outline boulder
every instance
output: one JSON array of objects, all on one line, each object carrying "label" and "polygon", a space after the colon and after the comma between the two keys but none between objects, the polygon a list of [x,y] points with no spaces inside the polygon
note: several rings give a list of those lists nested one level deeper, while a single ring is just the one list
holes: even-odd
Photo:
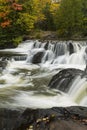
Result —
[{"label": "boulder", "polygon": [[37,110],[26,109],[24,112],[18,119],[13,130],[87,130],[87,108],[77,107],[72,107],[68,108],[59,108],[43,109],[35,109]]},{"label": "boulder", "polygon": [[72,43],[70,41],[68,45],[69,54],[75,53],[74,52],[74,47]]},{"label": "boulder", "polygon": [[13,130],[14,124],[15,126],[16,121],[20,114],[20,112],[16,110],[11,110],[3,108],[0,108],[0,130]]},{"label": "boulder", "polygon": [[11,110],[4,108],[0,108],[0,130],[87,130],[87,108],[85,107],[80,107],[75,106],[71,107],[68,107],[64,108],[60,107],[56,107],[47,109],[31,109],[27,108],[26,110],[20,110],[22,111],[16,110]]},{"label": "boulder", "polygon": [[45,50],[48,50],[49,45],[49,41],[48,40],[44,47]]},{"label": "boulder", "polygon": [[0,61],[0,67],[1,69],[5,69],[6,65],[7,67],[8,60],[7,62],[8,58],[2,57]]},{"label": "boulder", "polygon": [[39,51],[41,52],[37,52],[36,55],[35,53],[32,59],[32,63],[35,64],[41,63],[42,58],[44,55],[44,51]]},{"label": "boulder", "polygon": [[61,70],[60,72],[53,76],[53,77],[50,82],[48,86],[51,88],[55,88],[60,90],[64,92],[68,92],[68,91],[70,87],[70,85],[74,80],[77,76],[82,75],[83,71],[82,71],[78,69],[63,69],[65,70]]}]

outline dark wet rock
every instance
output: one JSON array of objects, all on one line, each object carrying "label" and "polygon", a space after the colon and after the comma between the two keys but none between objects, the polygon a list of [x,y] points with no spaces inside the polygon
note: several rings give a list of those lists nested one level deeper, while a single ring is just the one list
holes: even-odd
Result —
[{"label": "dark wet rock", "polygon": [[62,70],[57,74],[54,76],[53,77],[50,82],[48,86],[51,88],[55,88],[60,90],[64,92],[67,92],[69,90],[70,86],[70,83],[71,85],[74,80],[74,78],[75,80],[77,76],[82,75],[83,71],[82,71],[78,69],[65,69],[63,70]]},{"label": "dark wet rock", "polygon": [[23,37],[23,41],[29,40],[30,38],[30,37],[26,35],[24,36]]},{"label": "dark wet rock", "polygon": [[76,107],[62,108],[58,108],[54,107],[56,108],[46,109],[38,109],[34,110],[28,109],[24,111],[24,112],[18,119],[13,130],[28,130],[26,129],[33,130],[86,130],[87,128],[87,108],[83,107]]},{"label": "dark wet rock", "polygon": [[87,124],[87,120],[86,123],[85,120],[82,119],[87,119],[87,107],[83,107],[77,106],[79,107],[72,106],[74,107],[68,107],[64,109],[69,113],[69,115],[73,118],[75,115],[78,119],[79,120],[83,122]]},{"label": "dark wet rock", "polygon": [[41,52],[38,52],[34,55],[32,59],[32,63],[35,64],[41,63],[42,58],[44,55],[44,51],[39,51]]},{"label": "dark wet rock", "polygon": [[75,53],[74,52],[74,47],[72,43],[70,41],[68,45],[69,54]]},{"label": "dark wet rock", "polygon": [[49,45],[49,41],[48,40],[44,47],[45,50],[47,50]]},{"label": "dark wet rock", "polygon": [[85,53],[87,54],[87,46],[85,49]]},{"label": "dark wet rock", "polygon": [[37,42],[34,42],[33,47],[34,49],[36,46]]},{"label": "dark wet rock", "polygon": [[73,106],[75,107],[68,107],[64,108],[60,107],[56,107],[48,109],[37,109],[35,110],[31,109],[27,109],[24,111],[15,110],[11,110],[3,108],[0,108],[0,130],[28,130],[26,129],[33,130],[87,130],[87,108],[83,107],[77,107]]},{"label": "dark wet rock", "polygon": [[87,80],[87,64],[81,76],[81,78],[85,77]]},{"label": "dark wet rock", "polygon": [[14,110],[10,110],[2,108],[0,108],[0,130],[13,130],[13,128],[16,122],[18,117],[19,117],[20,113],[19,111]]},{"label": "dark wet rock", "polygon": [[0,69],[5,69],[5,67],[7,66],[8,60],[7,62],[8,58],[4,57],[2,57],[0,61]]}]

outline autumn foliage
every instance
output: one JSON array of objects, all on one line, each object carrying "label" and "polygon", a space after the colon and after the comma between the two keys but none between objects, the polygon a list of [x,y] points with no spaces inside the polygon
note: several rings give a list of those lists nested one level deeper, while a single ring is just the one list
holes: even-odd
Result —
[{"label": "autumn foliage", "polygon": [[1,23],[1,27],[4,28],[10,25],[12,23],[10,22],[12,21],[8,20],[6,21],[5,21]]},{"label": "autumn foliage", "polygon": [[0,18],[4,18],[9,14],[7,12],[0,12]]},{"label": "autumn foliage", "polygon": [[1,5],[2,8],[0,9],[2,9],[0,13],[0,26],[3,28],[10,26],[12,20],[8,17],[10,16],[12,12],[17,11],[21,11],[22,9],[22,5],[17,3],[13,0],[3,0],[5,1],[0,1],[0,2],[2,6]]},{"label": "autumn foliage", "polygon": [[12,8],[15,10],[21,11],[22,9],[22,5],[18,4],[14,2],[13,4],[12,2]]},{"label": "autumn foliage", "polygon": [[[17,39],[19,39],[24,35],[29,35],[29,33],[33,30],[42,29],[46,30],[47,29],[51,30],[54,25],[52,24],[54,24],[52,20],[53,20],[53,17],[55,17],[55,11],[58,7],[58,4],[54,4],[50,1],[52,0],[0,0],[0,40],[2,37],[2,41],[4,36],[5,38],[4,39],[8,39],[9,42],[9,39],[13,41],[17,41]],[[50,22],[50,26],[49,24]],[[44,24],[44,28],[43,26]],[[50,27],[47,27],[48,26]]]}]

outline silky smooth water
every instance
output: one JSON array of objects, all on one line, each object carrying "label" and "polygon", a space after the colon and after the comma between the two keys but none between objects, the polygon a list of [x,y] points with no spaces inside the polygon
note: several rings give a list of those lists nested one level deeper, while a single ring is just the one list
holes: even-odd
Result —
[{"label": "silky smooth water", "polygon": [[[78,69],[83,70],[85,69],[87,56],[86,55],[86,42],[77,42],[67,41],[69,42],[63,41],[51,41],[42,43],[37,40],[33,41],[34,40],[30,40],[20,44],[17,48],[0,50],[1,62],[4,56],[5,60],[6,64],[7,62],[6,68],[5,66],[3,70],[1,65],[0,70],[0,107],[10,108],[15,109],[19,108],[20,109],[25,109],[26,107],[31,108],[48,108],[56,106],[67,106],[78,105],[87,106],[87,83],[86,78],[82,78],[82,79],[78,76],[71,85],[69,90],[68,93],[63,92],[56,89],[49,89],[48,85],[53,75],[54,75],[64,68],[74,68]],[[43,52],[44,54],[39,64],[32,64],[32,60],[34,56],[34,55],[39,52]],[[70,47],[71,43],[73,48]]]}]

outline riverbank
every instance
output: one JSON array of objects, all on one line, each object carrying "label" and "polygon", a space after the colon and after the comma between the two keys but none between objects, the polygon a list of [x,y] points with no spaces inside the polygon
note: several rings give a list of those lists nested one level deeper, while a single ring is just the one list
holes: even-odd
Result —
[{"label": "riverbank", "polygon": [[63,38],[59,37],[58,36],[58,35],[56,31],[46,31],[38,30],[35,30],[31,31],[32,32],[28,35],[24,35],[17,38],[14,42],[9,39],[10,40],[5,40],[8,38],[3,37],[5,38],[1,40],[0,43],[0,49],[10,48],[14,48],[18,46],[19,43],[20,45],[20,43],[25,41],[28,40],[36,40],[37,39],[42,41],[47,40],[51,40],[56,41],[54,40],[63,41],[67,41],[71,40],[76,41],[86,41],[87,39],[87,37],[78,36],[68,37],[61,37]]},{"label": "riverbank", "polygon": [[32,31],[29,35],[25,36],[23,36],[23,40],[37,39],[42,40],[58,40],[63,41],[72,40],[76,41],[74,40],[79,41],[87,40],[87,37],[84,37],[80,35],[76,36],[68,37],[63,37],[65,36],[60,37],[58,36],[58,32],[56,31],[45,31],[39,30],[36,30]]},{"label": "riverbank", "polygon": [[34,109],[36,110],[30,109],[26,109],[25,111],[13,110],[4,109],[0,109],[0,129],[2,130],[6,129],[7,130],[76,130],[87,130],[87,108],[83,107],[77,107],[73,106],[75,107],[71,107],[61,108],[63,107],[56,108],[58,107],[47,109]]}]

